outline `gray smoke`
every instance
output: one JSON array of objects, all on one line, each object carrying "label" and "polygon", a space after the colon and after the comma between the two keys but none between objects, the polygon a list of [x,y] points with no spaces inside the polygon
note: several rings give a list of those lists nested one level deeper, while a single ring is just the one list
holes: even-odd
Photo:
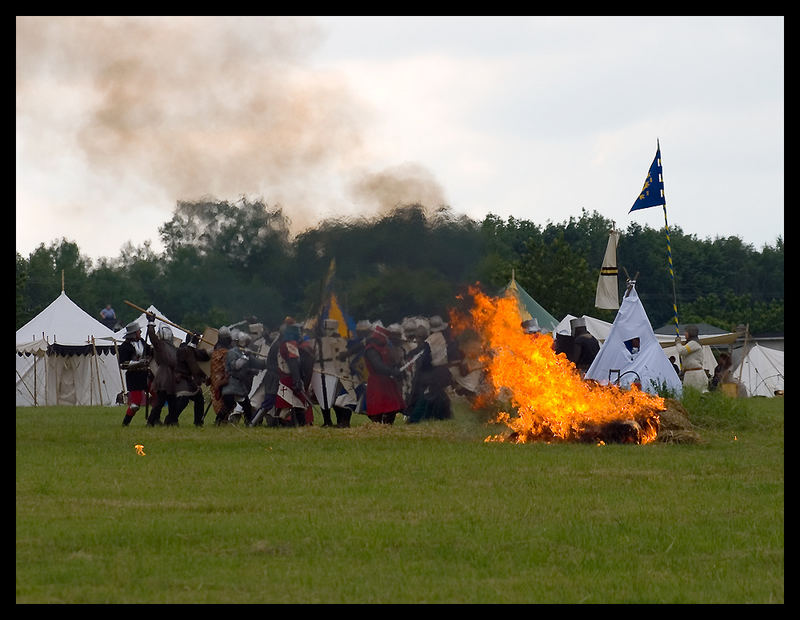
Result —
[{"label": "gray smoke", "polygon": [[[71,131],[77,154],[111,187],[127,184],[149,189],[163,199],[166,221],[178,201],[190,201],[210,196],[227,201],[246,196],[281,206],[297,232],[316,223],[320,213],[348,209],[351,213],[380,212],[412,201],[434,208],[444,203],[443,191],[429,171],[417,164],[404,164],[380,171],[354,170],[348,162],[357,161],[363,145],[363,104],[338,76],[311,69],[308,60],[323,35],[311,18],[215,17],[17,17],[17,113],[42,132],[59,128],[59,111],[81,110]],[[61,99],[42,104],[38,82],[45,77],[56,78]],[[328,189],[332,182],[344,187],[345,200],[338,205]],[[47,120],[32,116],[47,109]],[[86,188],[88,198],[102,189]]]}]

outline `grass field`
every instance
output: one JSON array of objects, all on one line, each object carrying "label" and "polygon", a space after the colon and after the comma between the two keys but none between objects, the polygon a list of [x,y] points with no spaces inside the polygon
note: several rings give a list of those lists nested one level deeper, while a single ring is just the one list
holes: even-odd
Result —
[{"label": "grass field", "polygon": [[184,412],[180,428],[146,427],[141,412],[130,427],[121,427],[122,408],[16,408],[16,603],[501,603],[784,603],[784,399],[727,399],[721,395],[696,396],[685,403],[702,442],[623,445],[484,443],[485,436],[503,432],[484,415],[457,404],[453,421],[377,427],[358,415],[351,429],[312,427],[291,429],[191,426],[191,412]]}]

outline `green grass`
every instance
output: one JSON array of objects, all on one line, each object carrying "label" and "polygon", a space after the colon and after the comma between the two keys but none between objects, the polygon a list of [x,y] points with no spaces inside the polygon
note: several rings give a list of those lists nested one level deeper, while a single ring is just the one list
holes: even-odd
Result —
[{"label": "green grass", "polygon": [[[484,443],[483,438],[505,430],[487,423],[487,417],[458,405],[453,421],[379,427],[357,415],[353,429],[192,427],[190,413],[183,414],[180,428],[147,428],[140,413],[130,427],[121,427],[121,408],[17,408],[16,413],[16,603],[784,603],[784,398],[735,400],[688,394],[684,402],[703,441],[691,444],[609,445]],[[145,456],[137,455],[134,445],[144,445]]]}]

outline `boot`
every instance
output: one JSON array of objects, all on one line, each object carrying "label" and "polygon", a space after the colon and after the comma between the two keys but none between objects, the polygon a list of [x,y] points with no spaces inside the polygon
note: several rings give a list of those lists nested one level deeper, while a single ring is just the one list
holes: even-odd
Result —
[{"label": "boot", "polygon": [[322,409],[323,423],[322,427],[329,427],[333,426],[332,422],[330,409]]},{"label": "boot", "polygon": [[335,409],[337,420],[337,428],[349,428],[350,426],[351,411],[349,409],[342,407],[336,407]]},{"label": "boot", "polygon": [[126,413],[124,417],[122,422],[122,426],[129,426],[133,418],[133,416]]}]

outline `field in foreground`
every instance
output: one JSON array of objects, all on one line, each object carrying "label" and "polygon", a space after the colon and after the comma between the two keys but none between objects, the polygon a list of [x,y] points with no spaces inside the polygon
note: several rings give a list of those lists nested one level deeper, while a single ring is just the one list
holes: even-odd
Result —
[{"label": "field in foreground", "polygon": [[709,395],[687,405],[701,442],[644,445],[532,444],[484,443],[483,438],[503,430],[460,404],[452,421],[378,427],[357,416],[353,429],[310,427],[292,429],[192,426],[187,412],[178,428],[147,428],[140,413],[130,427],[121,427],[122,408],[16,408],[16,603],[784,603],[784,398],[731,400],[721,406]]}]

